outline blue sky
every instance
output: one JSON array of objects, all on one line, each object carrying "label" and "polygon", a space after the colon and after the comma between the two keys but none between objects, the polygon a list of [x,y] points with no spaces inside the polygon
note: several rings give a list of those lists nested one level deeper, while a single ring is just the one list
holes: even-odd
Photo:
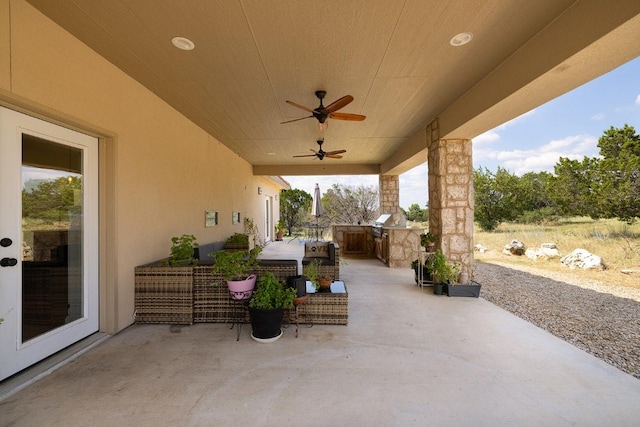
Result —
[{"label": "blue sky", "polygon": [[[634,127],[640,134],[640,57],[604,75],[583,85],[566,94],[536,108],[473,139],[474,168],[484,167],[494,171],[500,166],[519,176],[527,172],[553,171],[553,167],[560,157],[579,159],[598,155],[597,140],[610,126],[621,127],[626,123]],[[400,175],[400,206],[406,209],[415,202],[423,208],[427,202],[427,167],[426,163]],[[319,183],[322,193],[334,183],[352,186],[378,186],[378,177],[371,175],[359,176],[328,176],[284,177],[292,186],[312,194],[315,183]]]}]

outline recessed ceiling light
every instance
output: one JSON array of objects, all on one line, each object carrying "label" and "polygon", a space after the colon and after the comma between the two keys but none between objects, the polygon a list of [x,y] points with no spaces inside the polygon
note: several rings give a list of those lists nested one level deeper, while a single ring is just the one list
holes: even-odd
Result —
[{"label": "recessed ceiling light", "polygon": [[195,46],[193,42],[190,40],[186,38],[182,37],[174,37],[172,40],[172,44],[179,49],[184,50],[193,50]]},{"label": "recessed ceiling light", "polygon": [[469,32],[463,32],[456,35],[450,40],[450,44],[455,47],[464,45],[470,42],[473,38],[473,34]]},{"label": "recessed ceiling light", "polygon": [[268,155],[271,156],[275,155],[277,153],[273,152],[268,152]]}]

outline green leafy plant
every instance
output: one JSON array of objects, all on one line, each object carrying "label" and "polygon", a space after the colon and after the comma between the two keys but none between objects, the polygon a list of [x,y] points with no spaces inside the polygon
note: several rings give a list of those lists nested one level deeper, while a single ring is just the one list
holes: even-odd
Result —
[{"label": "green leafy plant", "polygon": [[194,257],[194,249],[198,247],[195,236],[185,234],[179,237],[172,237],[171,240],[172,241],[171,254],[167,261],[171,266],[190,265],[197,265],[199,260]]},{"label": "green leafy plant", "polygon": [[260,277],[257,283],[252,296],[249,302],[249,307],[257,309],[264,309],[293,308],[293,302],[296,296],[296,290],[293,288],[286,287],[284,282],[277,279],[272,272],[268,271]]},{"label": "green leafy plant", "polygon": [[437,235],[430,232],[427,232],[420,235],[420,245],[426,248],[430,245],[434,245],[438,239]]},{"label": "green leafy plant", "polygon": [[434,280],[438,283],[445,283],[456,284],[460,270],[460,264],[456,262],[448,262],[442,251],[438,249],[432,256],[428,258],[425,264],[430,271],[432,272]]},{"label": "green leafy plant", "polygon": [[303,274],[306,278],[306,279],[312,283],[317,291],[319,288],[319,281],[320,277],[319,270],[321,265],[321,261],[317,259],[313,259],[308,265],[303,266]]},{"label": "green leafy plant", "polygon": [[227,280],[245,280],[258,265],[258,256],[262,251],[262,246],[257,246],[247,253],[243,251],[234,251],[224,250],[212,252],[209,256],[215,258],[215,262],[212,268],[212,274],[221,274]]},{"label": "green leafy plant", "polygon": [[246,244],[247,246],[249,241],[248,239],[248,235],[246,234],[240,233],[236,233],[226,239],[226,243],[230,244],[239,245]]},{"label": "green leafy plant", "polygon": [[276,233],[279,234],[284,234],[286,227],[284,222],[281,218],[276,225],[275,228]]}]

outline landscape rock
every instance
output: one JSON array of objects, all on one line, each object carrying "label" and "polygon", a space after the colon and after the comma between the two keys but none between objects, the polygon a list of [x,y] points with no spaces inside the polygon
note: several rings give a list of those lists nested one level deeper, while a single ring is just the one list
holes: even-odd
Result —
[{"label": "landscape rock", "polygon": [[558,249],[556,244],[552,243],[543,243],[540,248],[536,249],[527,249],[524,254],[529,258],[534,260],[543,259],[551,259],[560,257],[560,253]]},{"label": "landscape rock", "polygon": [[584,249],[579,248],[560,259],[560,263],[572,269],[578,268],[586,270],[591,269],[604,270],[605,268],[601,257],[591,253]]},{"label": "landscape rock", "polygon": [[524,255],[525,251],[525,247],[524,243],[521,242],[515,239],[505,246],[503,250],[503,253],[509,255],[517,255],[519,256]]},{"label": "landscape rock", "polygon": [[488,248],[487,248],[480,244],[476,244],[475,246],[474,244],[474,251],[481,253],[486,253],[484,252],[488,251]]}]

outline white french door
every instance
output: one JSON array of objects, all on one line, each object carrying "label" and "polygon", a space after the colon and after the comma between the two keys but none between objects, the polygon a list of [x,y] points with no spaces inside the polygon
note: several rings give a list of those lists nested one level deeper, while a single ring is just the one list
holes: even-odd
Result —
[{"label": "white french door", "polygon": [[271,197],[266,196],[265,201],[265,216],[264,214],[265,222],[265,242],[272,241],[272,228],[273,230],[272,218]]},{"label": "white french door", "polygon": [[97,139],[0,106],[0,320],[0,381],[97,331],[98,327],[98,145]]}]

